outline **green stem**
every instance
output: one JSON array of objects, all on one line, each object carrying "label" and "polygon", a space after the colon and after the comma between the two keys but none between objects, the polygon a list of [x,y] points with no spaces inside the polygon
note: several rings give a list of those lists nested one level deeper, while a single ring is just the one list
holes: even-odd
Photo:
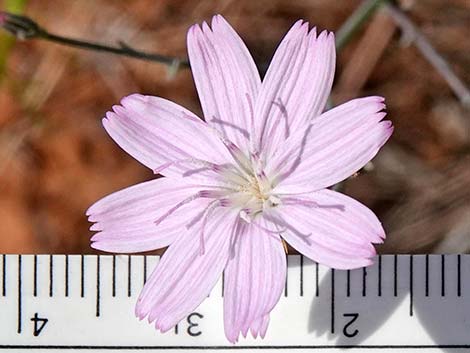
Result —
[{"label": "green stem", "polygon": [[336,47],[339,52],[352,38],[363,25],[375,12],[385,0],[365,0],[353,13],[344,23],[336,33]]}]

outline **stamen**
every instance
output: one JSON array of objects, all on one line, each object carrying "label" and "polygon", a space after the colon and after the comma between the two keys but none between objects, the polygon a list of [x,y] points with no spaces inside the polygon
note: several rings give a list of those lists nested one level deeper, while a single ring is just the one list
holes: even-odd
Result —
[{"label": "stamen", "polygon": [[233,226],[232,231],[229,248],[230,254],[230,258],[234,258],[236,254],[235,249],[235,247],[238,242],[239,237],[241,233],[240,230],[240,229],[242,226],[241,221],[240,223],[236,217],[234,227]]},{"label": "stamen", "polygon": [[247,175],[250,175],[250,161],[246,157],[243,152],[234,143],[230,141],[225,137],[218,131],[212,127],[211,131],[216,135],[226,148],[234,160]]},{"label": "stamen", "polygon": [[[300,164],[302,160],[302,156],[304,152],[306,146],[307,138],[312,128],[313,124],[310,124],[304,133],[300,146],[299,151],[288,170],[277,175],[273,180],[274,186],[278,184],[294,172]],[[291,160],[291,155],[286,155],[277,165],[273,170],[282,170],[284,166]]]},{"label": "stamen", "polygon": [[300,198],[288,197],[282,199],[283,203],[283,204],[290,205],[299,205],[303,206],[317,208],[321,206],[317,203],[317,202],[309,200],[302,199]]},{"label": "stamen", "polygon": [[171,208],[156,220],[153,222],[157,225],[158,225],[165,219],[171,215],[180,208],[185,205],[199,198],[213,198],[215,194],[216,195],[217,195],[217,191],[213,190],[202,190],[191,196],[181,201]]},{"label": "stamen", "polygon": [[249,224],[253,221],[252,220],[250,217],[251,211],[248,209],[242,209],[239,213],[239,217],[245,221],[245,222]]},{"label": "stamen", "polygon": [[328,205],[320,204],[314,201],[293,197],[283,197],[282,200],[283,204],[290,205],[298,205],[302,206],[315,208],[330,209],[336,209],[340,211],[344,211],[345,210],[345,206],[340,204],[332,204]]},{"label": "stamen", "polygon": [[186,228],[189,229],[194,225],[200,221],[203,217],[207,211],[213,204],[217,202],[221,203],[221,200],[219,199],[211,201],[200,213],[198,213],[187,225],[186,223]]},{"label": "stamen", "polygon": [[285,231],[289,230],[293,232],[294,234],[298,236],[303,240],[309,245],[311,245],[311,241],[307,238],[311,237],[312,233],[304,234],[294,227],[286,222],[286,221],[279,216],[277,217],[272,214],[272,211],[269,215],[266,211],[264,214],[265,219],[266,219],[272,222],[273,224],[278,225],[285,227]]},{"label": "stamen", "polygon": [[277,236],[286,231],[286,229],[279,230],[281,229],[273,230],[269,229],[263,226],[262,226],[256,222],[251,222],[252,225],[266,233],[266,235],[277,241],[281,240],[283,240],[278,237],[275,237],[275,233]]},{"label": "stamen", "polygon": [[263,167],[260,157],[259,153],[256,152],[252,152],[251,155],[252,164],[254,165],[254,169],[256,174],[264,174]]},{"label": "stamen", "polygon": [[284,117],[285,123],[285,127],[284,132],[285,130],[284,136],[286,140],[289,137],[290,133],[288,117],[288,113],[286,107],[283,103],[281,99],[282,98],[278,98],[278,101],[273,101],[272,104],[279,108],[282,117]]},{"label": "stamen", "polygon": [[250,137],[250,135],[247,130],[244,129],[232,123],[227,122],[220,119],[214,118],[211,119],[212,124],[213,123],[220,124],[220,125],[227,126],[234,129],[235,130],[240,132],[245,138],[249,139]]},{"label": "stamen", "polygon": [[259,184],[265,185],[269,184],[270,185],[269,179],[268,178],[264,171],[265,170],[258,170],[255,174]]},{"label": "stamen", "polygon": [[250,223],[252,224],[256,227],[268,233],[275,234],[280,234],[286,231],[288,229],[286,228],[273,230],[266,227],[262,226],[256,222],[255,223],[254,221]]},{"label": "stamen", "polygon": [[254,115],[254,109],[252,100],[249,94],[245,92],[245,95],[250,115],[250,137],[251,135],[250,142],[250,149],[253,153],[257,153],[254,143],[256,140],[255,128]]},{"label": "stamen", "polygon": [[220,206],[218,200],[214,200],[216,201],[212,203],[207,207],[206,213],[202,221],[201,231],[200,236],[200,255],[204,255],[205,251],[205,230],[208,218],[213,212],[216,208]]},{"label": "stamen", "polygon": [[222,169],[222,166],[203,160],[198,159],[194,158],[187,158],[189,159],[184,159],[176,160],[165,163],[158,167],[153,170],[154,174],[160,174],[161,172],[169,167],[173,166],[177,166],[185,164],[191,164],[205,168],[217,172]]}]

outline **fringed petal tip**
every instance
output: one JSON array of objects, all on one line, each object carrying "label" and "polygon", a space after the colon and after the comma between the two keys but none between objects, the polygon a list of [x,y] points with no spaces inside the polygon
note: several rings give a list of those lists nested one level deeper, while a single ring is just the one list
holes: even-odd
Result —
[{"label": "fringed petal tip", "polygon": [[100,242],[96,241],[92,241],[94,240],[92,238],[90,245],[90,247],[96,250],[103,251],[107,251],[103,249],[101,245],[100,247]]},{"label": "fringed petal tip", "polygon": [[[92,216],[94,212],[93,209],[94,211],[95,205],[96,203],[92,205],[85,211],[85,214],[88,218]],[[90,222],[90,219],[89,220]]]},{"label": "fringed petal tip", "polygon": [[161,332],[161,333],[165,333],[166,332],[175,326],[175,324],[174,323],[166,322],[158,317],[159,313],[156,313],[152,311],[149,313],[142,311],[141,306],[140,308],[139,304],[140,298],[135,308],[135,316],[141,321],[147,318],[147,322],[154,325],[155,329]]},{"label": "fringed petal tip", "polygon": [[238,342],[241,333],[242,338],[247,338],[249,332],[255,339],[259,338],[264,339],[269,325],[269,313],[256,319],[249,324],[241,328],[233,328],[229,331],[226,330],[225,333],[227,339],[230,343],[234,344]]},{"label": "fringed petal tip", "polygon": [[143,298],[139,297],[135,306],[134,315],[141,321],[146,317],[148,313],[147,312],[142,310],[142,299]]}]

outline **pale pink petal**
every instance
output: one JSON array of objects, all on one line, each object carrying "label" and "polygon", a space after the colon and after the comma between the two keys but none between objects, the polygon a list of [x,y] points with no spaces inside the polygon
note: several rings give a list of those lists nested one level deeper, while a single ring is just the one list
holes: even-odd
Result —
[{"label": "pale pink petal", "polygon": [[335,67],[335,43],[333,34],[324,31],[317,38],[316,29],[308,30],[308,24],[298,20],[287,34],[279,46],[274,56],[264,79],[255,108],[256,123],[255,128],[257,150],[269,158],[281,143],[293,133],[299,130],[303,131],[308,123],[323,112],[333,82]]},{"label": "pale pink petal", "polygon": [[220,276],[227,262],[232,233],[234,229],[236,213],[228,208],[218,208],[212,214],[206,225],[204,253],[200,254],[200,224],[196,225],[188,231],[177,238],[164,254],[159,263],[147,282],[138,300],[136,308],[136,315],[141,319],[148,316],[149,323],[155,321],[156,328],[164,332],[171,328],[198,306],[208,295]]},{"label": "pale pink petal", "polygon": [[255,320],[251,327],[250,331],[253,337],[257,339],[258,335],[262,338],[264,338],[268,327],[270,319],[269,314]]},{"label": "pale pink petal", "polygon": [[155,250],[169,245],[180,235],[186,231],[186,224],[209,203],[208,199],[199,199],[179,209],[157,226],[154,222],[177,203],[198,192],[201,188],[200,186],[189,184],[180,179],[161,178],[132,186],[109,195],[98,201],[87,210],[90,222],[95,222],[90,229],[98,232],[92,238],[92,248],[111,252],[128,253]]},{"label": "pale pink petal", "polygon": [[369,265],[376,252],[372,243],[381,243],[386,236],[380,222],[371,210],[357,201],[343,194],[325,189],[291,198],[285,198],[275,214],[273,215],[274,223],[287,230],[282,233],[282,237],[292,246],[301,253],[315,261],[337,269],[349,269]]},{"label": "pale pink petal", "polygon": [[323,114],[314,120],[309,129],[298,132],[288,140],[279,148],[279,152],[270,162],[266,169],[269,175],[277,176],[275,189],[276,193],[299,193],[319,190],[339,182],[350,176],[359,170],[376,155],[379,150],[392,134],[393,128],[390,121],[381,121],[385,115],[382,111],[385,106],[381,97],[368,97],[350,101]]},{"label": "pale pink petal", "polygon": [[250,328],[253,334],[264,336],[269,320],[268,315],[278,301],[284,287],[286,271],[286,256],[279,235],[272,233],[267,233],[257,226],[240,221],[240,229],[235,240],[234,248],[224,273],[224,322],[226,336],[230,342],[236,342],[241,332],[245,337]]},{"label": "pale pink petal", "polygon": [[233,29],[222,16],[218,15],[213,17],[211,25],[212,29],[205,23],[201,27],[197,25],[192,26],[188,32],[187,43],[190,62],[192,71],[206,121],[214,127],[223,132],[226,137],[241,148],[245,148],[251,131],[252,111],[252,107],[257,96],[261,80],[255,64],[244,43]]},{"label": "pale pink petal", "polygon": [[129,154],[154,171],[166,176],[190,176],[213,177],[212,164],[223,164],[230,160],[230,156],[219,137],[206,123],[184,108],[165,99],[137,94],[133,94],[124,98],[121,102],[122,106],[114,106],[112,112],[108,112],[103,120],[103,125],[112,138]]}]

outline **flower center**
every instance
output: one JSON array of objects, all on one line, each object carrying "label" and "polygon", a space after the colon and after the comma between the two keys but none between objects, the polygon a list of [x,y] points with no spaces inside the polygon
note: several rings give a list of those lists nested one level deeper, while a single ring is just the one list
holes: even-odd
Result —
[{"label": "flower center", "polygon": [[280,202],[279,198],[272,193],[272,183],[262,169],[260,161],[254,156],[249,160],[246,157],[245,161],[249,161],[243,165],[243,169],[232,165],[226,169],[222,176],[225,183],[231,186],[232,192],[228,192],[222,196],[226,201],[224,205],[240,210],[240,215],[245,221],[250,222],[258,215],[268,208],[277,206]]}]

